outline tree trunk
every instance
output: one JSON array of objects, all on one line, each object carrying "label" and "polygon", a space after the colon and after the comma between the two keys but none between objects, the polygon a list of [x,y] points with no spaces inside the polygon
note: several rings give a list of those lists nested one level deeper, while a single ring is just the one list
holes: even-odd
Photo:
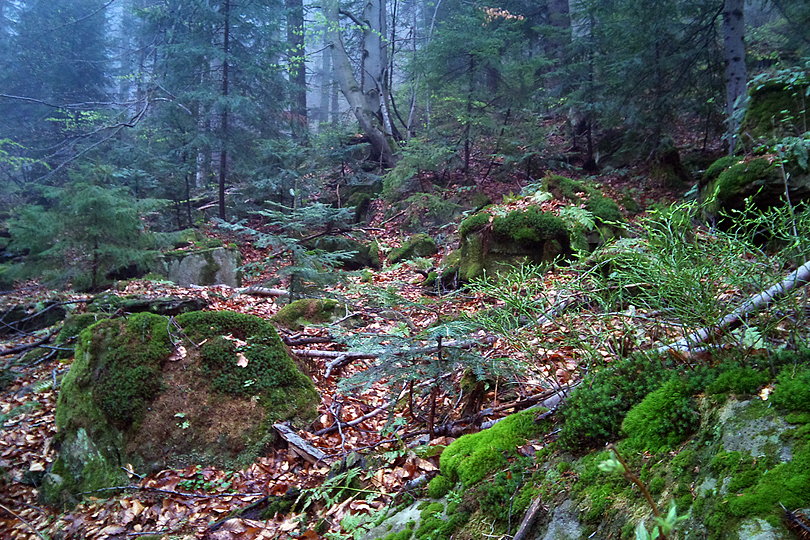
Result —
[{"label": "tree trunk", "polygon": [[745,63],[744,24],[744,0],[725,0],[723,8],[722,29],[724,52],[727,124],[728,150],[729,154],[733,154],[736,144],[736,140],[739,123],[738,113],[742,99],[746,92],[747,72]]},{"label": "tree trunk", "polygon": [[[368,138],[376,156],[384,167],[392,167],[395,163],[393,151],[386,135],[377,124],[376,112],[380,111],[380,100],[379,93],[367,94],[363,92],[361,84],[355,78],[351,63],[342,41],[339,28],[339,9],[338,0],[327,0],[323,8],[328,25],[327,34],[332,52],[332,57],[335,74],[341,90],[359,123],[362,130]],[[377,57],[366,62],[366,68],[377,63],[382,51],[375,56]],[[368,0],[372,2],[378,2],[382,0]],[[368,83],[369,78],[362,79]],[[378,81],[379,75],[373,79]]]},{"label": "tree trunk", "polygon": [[302,0],[285,0],[287,12],[287,41],[289,46],[288,71],[289,80],[292,86],[290,125],[293,138],[304,142],[307,138],[307,95],[304,34],[304,9]]},{"label": "tree trunk", "polygon": [[231,5],[230,0],[224,0],[223,7],[224,24],[223,41],[222,88],[221,94],[223,98],[221,117],[221,144],[219,166],[218,201],[219,219],[226,220],[225,203],[225,189],[227,177],[227,150],[228,128],[228,109],[227,98],[229,94],[229,68],[228,57],[230,46],[230,9]]},{"label": "tree trunk", "polygon": [[330,88],[333,82],[332,77],[331,53],[328,48],[328,40],[324,34],[324,44],[325,48],[322,52],[320,79],[319,108],[318,106],[318,125],[320,131],[322,127],[330,121],[329,115],[330,109]]}]

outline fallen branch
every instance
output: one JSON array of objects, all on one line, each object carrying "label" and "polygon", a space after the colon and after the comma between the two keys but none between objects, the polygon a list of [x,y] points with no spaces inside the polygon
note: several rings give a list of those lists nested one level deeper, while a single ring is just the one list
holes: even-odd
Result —
[{"label": "fallen branch", "polygon": [[331,361],[326,364],[326,369],[324,373],[324,379],[328,379],[334,369],[340,368],[350,363],[352,359],[344,355],[342,355]]},{"label": "fallen branch", "polygon": [[47,540],[47,537],[41,533],[28,521],[21,516],[2,504],[0,504],[0,508],[14,517],[18,520],[35,534],[35,535],[43,540]]},{"label": "fallen branch", "polygon": [[255,286],[244,288],[236,289],[236,293],[262,297],[282,297],[289,296],[289,292],[282,289],[277,289]]},{"label": "fallen branch", "polygon": [[292,430],[289,426],[282,424],[274,424],[273,427],[288,444],[291,452],[300,457],[313,464],[320,462],[325,462],[327,459],[327,455],[319,449],[312,446]]},{"label": "fallen branch", "polygon": [[752,296],[739,307],[725,316],[714,326],[701,329],[673,343],[658,348],[655,352],[662,353],[671,351],[680,352],[690,351],[695,346],[737,327],[751,314],[768,307],[791,291],[810,282],[810,260],[786,277],[782,282],[774,285],[765,291]]},{"label": "fallen branch", "polygon": [[5,349],[0,351],[0,356],[4,356],[8,355],[15,354],[39,347],[44,344],[49,342],[53,337],[56,333],[56,331],[52,331],[41,339],[31,343],[16,346],[11,348]]},{"label": "fallen branch", "polygon": [[540,512],[543,509],[542,502],[540,495],[533,500],[524,517],[516,533],[512,538],[512,540],[525,540],[528,536]]}]

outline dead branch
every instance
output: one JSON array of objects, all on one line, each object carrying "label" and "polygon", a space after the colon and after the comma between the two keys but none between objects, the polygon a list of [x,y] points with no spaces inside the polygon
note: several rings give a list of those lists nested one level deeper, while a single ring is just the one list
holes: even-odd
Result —
[{"label": "dead branch", "polygon": [[289,296],[289,292],[285,290],[279,289],[268,288],[257,286],[251,286],[251,287],[236,289],[236,293],[262,297],[282,297]]},{"label": "dead branch", "polygon": [[290,452],[300,457],[313,464],[320,462],[326,462],[327,456],[324,452],[319,449],[312,446],[297,434],[288,426],[284,424],[274,424],[273,427],[288,444]]},{"label": "dead branch", "polygon": [[324,373],[324,379],[328,379],[330,376],[333,370],[345,366],[351,362],[351,358],[344,355],[342,355],[331,361],[326,364],[326,369]]},{"label": "dead branch", "polygon": [[808,261],[790,274],[781,282],[772,286],[768,289],[751,297],[736,309],[722,318],[715,326],[701,329],[675,342],[658,348],[655,352],[662,353],[673,351],[690,351],[695,346],[737,327],[750,315],[768,307],[791,291],[810,282],[810,261]]},{"label": "dead branch", "polygon": [[535,523],[540,511],[544,509],[542,503],[542,498],[539,496],[534,499],[526,512],[516,533],[512,538],[512,540],[523,540],[527,539],[530,532]]},{"label": "dead branch", "polygon": [[44,344],[49,342],[53,337],[56,333],[56,331],[52,331],[44,337],[37,341],[26,344],[20,345],[6,349],[0,351],[0,356],[3,356],[15,354],[39,347]]}]

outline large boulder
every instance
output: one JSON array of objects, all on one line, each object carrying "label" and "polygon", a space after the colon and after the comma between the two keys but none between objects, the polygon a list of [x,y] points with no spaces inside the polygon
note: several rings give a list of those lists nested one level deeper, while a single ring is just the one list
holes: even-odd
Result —
[{"label": "large boulder", "polygon": [[786,185],[792,204],[810,200],[810,172],[804,170],[795,162],[781,163],[771,156],[753,157],[726,156],[717,160],[707,169],[699,186],[700,197],[706,206],[706,212],[711,215],[744,208],[749,198],[757,208],[769,208],[785,204]]},{"label": "large boulder", "polygon": [[43,499],[50,504],[70,504],[79,499],[81,494],[127,483],[125,467],[143,475],[163,468],[193,464],[239,467],[251,462],[273,439],[272,424],[279,421],[306,422],[315,416],[318,395],[309,377],[298,367],[285,348],[271,324],[257,317],[230,312],[189,312],[176,317],[177,328],[164,316],[143,312],[124,318],[102,320],[81,332],[73,364],[64,379],[56,410],[58,455],[42,486]]},{"label": "large boulder", "polygon": [[214,247],[196,250],[178,250],[165,253],[153,270],[180,286],[201,285],[226,285],[237,288],[241,283],[241,274],[240,270],[241,258],[237,249],[226,247]]},{"label": "large boulder", "polygon": [[778,73],[762,82],[752,84],[746,111],[740,129],[742,145],[749,149],[761,144],[766,144],[787,136],[795,136],[807,130],[806,126],[807,108],[807,93],[810,86],[810,73],[798,73],[789,71],[784,73]]},{"label": "large boulder", "polygon": [[[460,250],[457,256],[447,256],[448,264],[457,265],[457,278],[463,282],[487,275],[493,276],[501,271],[522,263],[541,264],[568,257],[579,251],[591,250],[604,241],[619,234],[622,216],[617,204],[591,185],[561,176],[549,176],[544,181],[540,199],[554,198],[561,204],[522,206],[507,212],[487,208],[463,220],[459,226]],[[442,283],[450,279],[453,267],[443,264]]]}]

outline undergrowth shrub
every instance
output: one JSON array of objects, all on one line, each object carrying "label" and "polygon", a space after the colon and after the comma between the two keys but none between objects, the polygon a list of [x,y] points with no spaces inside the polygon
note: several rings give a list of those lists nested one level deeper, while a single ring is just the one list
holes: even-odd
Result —
[{"label": "undergrowth shrub", "polygon": [[621,423],[627,411],[670,376],[659,363],[639,355],[634,357],[618,361],[597,373],[589,376],[569,396],[560,412],[563,422],[558,441],[564,450],[575,451],[597,446],[614,439],[619,435]]}]

